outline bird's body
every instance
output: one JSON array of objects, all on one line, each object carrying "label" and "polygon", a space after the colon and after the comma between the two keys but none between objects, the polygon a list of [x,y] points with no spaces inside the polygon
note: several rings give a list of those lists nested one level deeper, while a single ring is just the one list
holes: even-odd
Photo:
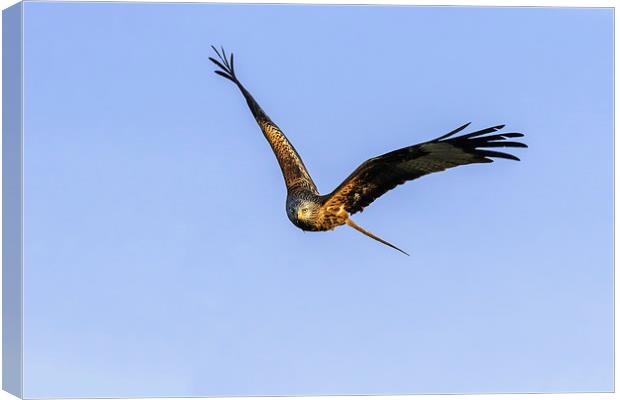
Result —
[{"label": "bird's body", "polygon": [[331,193],[324,195],[320,194],[298,153],[279,127],[271,120],[237,78],[234,69],[234,59],[232,53],[229,59],[222,48],[222,54],[213,47],[219,59],[210,58],[220,69],[215,72],[236,84],[241,91],[253,115],[275,154],[283,175],[287,189],[286,208],[287,216],[294,225],[305,231],[327,231],[346,224],[376,240],[406,254],[404,251],[360,227],[351,220],[350,216],[362,210],[380,196],[402,183],[425,175],[461,165],[493,162],[492,158],[519,159],[511,154],[489,150],[496,147],[528,147],[522,143],[504,139],[524,136],[520,133],[508,133],[488,135],[503,128],[503,124],[460,136],[453,136],[470,125],[468,123],[434,140],[399,149],[365,161]]}]

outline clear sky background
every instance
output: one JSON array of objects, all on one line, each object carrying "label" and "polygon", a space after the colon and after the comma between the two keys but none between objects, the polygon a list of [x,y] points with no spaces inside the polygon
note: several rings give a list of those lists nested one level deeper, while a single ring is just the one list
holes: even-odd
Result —
[{"label": "clear sky background", "polygon": [[[25,8],[25,160],[24,383],[26,396],[168,396],[602,391],[612,391],[612,10],[604,9],[295,6],[168,4],[98,4],[26,3]],[[213,73],[211,43],[235,52],[238,76],[300,152],[321,192],[329,192],[364,159],[404,146],[431,139],[471,120],[474,129],[506,122],[508,131],[524,131],[529,149],[515,149],[522,161],[468,166],[421,178],[387,194],[354,219],[361,225],[410,252],[409,258],[344,226],[328,233],[304,233],[289,222],[284,211],[285,189],[277,163],[236,87]]]}]

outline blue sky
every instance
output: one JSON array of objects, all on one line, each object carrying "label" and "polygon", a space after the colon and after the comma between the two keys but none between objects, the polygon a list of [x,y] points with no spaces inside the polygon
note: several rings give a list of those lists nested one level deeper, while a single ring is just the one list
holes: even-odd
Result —
[{"label": "blue sky", "polygon": [[[608,9],[208,5],[184,4],[36,3],[25,4],[25,158],[24,383],[26,396],[160,396],[612,391],[612,11]],[[285,187],[274,157],[236,88],[212,72],[210,44],[222,45],[235,53],[238,76],[300,152],[321,192],[329,192],[364,159],[404,146],[431,139],[471,120],[474,129],[506,122],[508,131],[524,131],[529,149],[515,151],[523,161],[467,166],[426,177],[391,191],[354,219],[361,225],[410,252],[409,258],[346,227],[327,233],[303,233],[285,218]]]}]

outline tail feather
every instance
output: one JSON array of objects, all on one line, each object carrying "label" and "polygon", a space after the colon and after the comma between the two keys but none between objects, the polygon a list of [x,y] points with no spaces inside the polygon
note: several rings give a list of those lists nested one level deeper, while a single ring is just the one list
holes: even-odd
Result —
[{"label": "tail feather", "polygon": [[382,239],[370,232],[359,226],[350,219],[347,219],[345,222],[346,224],[367,236],[373,239],[394,249],[408,256],[409,256],[409,254],[392,244]]}]

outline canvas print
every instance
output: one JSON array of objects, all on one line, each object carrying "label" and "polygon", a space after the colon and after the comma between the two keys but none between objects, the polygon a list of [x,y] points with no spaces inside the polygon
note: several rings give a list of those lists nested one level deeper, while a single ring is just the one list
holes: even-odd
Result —
[{"label": "canvas print", "polygon": [[613,392],[613,9],[601,8],[448,7],[166,3],[23,2],[3,11],[3,304],[3,389],[22,398],[77,397],[157,397],[598,392]]}]

